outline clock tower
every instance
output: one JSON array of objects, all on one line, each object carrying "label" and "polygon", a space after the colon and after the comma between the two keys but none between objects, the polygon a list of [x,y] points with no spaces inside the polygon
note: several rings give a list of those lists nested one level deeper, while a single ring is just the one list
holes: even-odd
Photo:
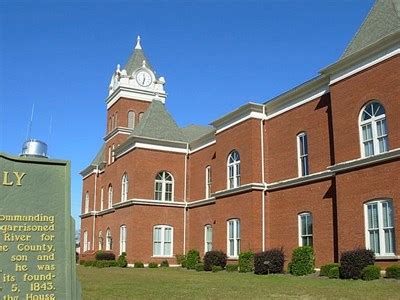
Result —
[{"label": "clock tower", "polygon": [[165,79],[157,76],[149,61],[146,57],[142,48],[140,36],[138,36],[135,48],[123,69],[118,65],[110,81],[108,96],[106,100],[107,110],[107,126],[106,135],[104,139],[108,147],[111,151],[124,142],[137,126],[146,110],[153,100],[156,100],[165,103],[166,93],[164,89]]}]

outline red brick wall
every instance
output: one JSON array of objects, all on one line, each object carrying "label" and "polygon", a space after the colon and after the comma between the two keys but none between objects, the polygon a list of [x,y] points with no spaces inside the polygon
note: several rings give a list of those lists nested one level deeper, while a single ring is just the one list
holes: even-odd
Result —
[{"label": "red brick wall", "polygon": [[390,149],[400,148],[400,124],[399,120],[400,112],[400,103],[399,99],[400,91],[400,55],[397,56],[383,62],[337,83],[330,87],[332,100],[333,121],[335,145],[335,155],[337,163],[343,162],[361,157],[360,147],[359,122],[360,111],[366,103],[372,100],[378,100],[385,106],[387,123],[389,135],[389,145]]},{"label": "red brick wall", "polygon": [[400,179],[400,161],[394,161],[386,164],[373,166],[355,171],[338,174],[336,178],[337,184],[338,212],[339,252],[352,249],[358,247],[365,247],[364,203],[376,199],[392,199],[394,213],[396,244],[397,255],[400,255],[400,197],[399,193]]},{"label": "red brick wall", "polygon": [[331,184],[331,179],[326,181],[318,182],[271,192],[267,193],[267,248],[283,247],[285,251],[286,261],[290,262],[293,249],[299,246],[299,241],[298,214],[305,212],[311,212],[313,220],[313,245],[316,256],[316,266],[320,266],[334,261],[333,234],[332,207],[332,194],[330,190]]},{"label": "red brick wall", "polygon": [[314,100],[271,119],[266,121],[265,145],[266,149],[266,176],[269,183],[291,178],[298,177],[297,135],[301,132],[306,132],[308,137],[309,163],[310,174],[326,170],[330,163],[330,150],[329,137],[328,116],[327,111],[330,100],[328,94]]},{"label": "red brick wall", "polygon": [[188,220],[188,235],[189,241],[187,246],[187,250],[192,249],[198,249],[203,257],[204,253],[204,225],[211,224],[213,228],[213,249],[227,252],[227,220],[235,218],[240,219],[241,233],[241,251],[260,251],[262,247],[261,243],[262,239],[261,224],[261,196],[262,192],[257,191],[244,193],[218,199],[215,204],[208,205],[189,209]]}]

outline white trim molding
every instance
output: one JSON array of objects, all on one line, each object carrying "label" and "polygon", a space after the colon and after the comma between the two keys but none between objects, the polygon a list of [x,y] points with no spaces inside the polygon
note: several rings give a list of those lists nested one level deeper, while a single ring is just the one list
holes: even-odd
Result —
[{"label": "white trim molding", "polygon": [[223,197],[230,196],[241,193],[252,191],[260,191],[264,190],[264,184],[262,183],[248,183],[250,184],[245,184],[235,188],[228,189],[217,191],[214,193],[212,193],[212,197],[215,198],[219,198]]},{"label": "white trim molding", "polygon": [[107,108],[108,109],[113,105],[121,98],[125,98],[131,100],[136,100],[148,102],[152,102],[155,97],[159,97],[161,102],[165,104],[166,93],[160,90],[152,91],[134,88],[119,85],[112,94],[108,96],[106,100]]},{"label": "white trim molding", "polygon": [[130,135],[133,131],[134,130],[133,128],[121,127],[117,127],[115,128],[104,136],[104,141],[107,142],[114,137],[119,134]]},{"label": "white trim molding", "polygon": [[189,208],[193,208],[201,206],[210,204],[214,204],[216,201],[215,197],[212,197],[210,198],[198,200],[191,202],[187,202],[187,207]]},{"label": "white trim molding", "polygon": [[367,157],[360,158],[336,164],[327,168],[330,168],[328,169],[336,173],[354,169],[357,168],[361,168],[380,163],[400,158],[400,148],[395,148],[397,149],[390,150],[386,152],[374,155]]},{"label": "white trim molding", "polygon": [[267,183],[267,191],[273,191],[279,189],[310,183],[330,178],[334,176],[334,172],[330,170],[326,170],[321,172],[315,173],[300,177],[292,178],[276,182],[271,183]]},{"label": "white trim molding", "polygon": [[135,199],[130,199],[124,202],[120,202],[113,204],[113,209],[117,209],[134,205],[144,205],[155,206],[172,207],[185,208],[187,203],[179,201],[162,201],[150,199],[139,199],[133,198]]}]

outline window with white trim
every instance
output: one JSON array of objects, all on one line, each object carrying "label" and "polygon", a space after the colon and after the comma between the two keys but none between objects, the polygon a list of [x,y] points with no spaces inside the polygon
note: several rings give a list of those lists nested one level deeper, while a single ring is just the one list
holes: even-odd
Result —
[{"label": "window with white trim", "polygon": [[103,250],[103,239],[102,232],[100,229],[98,236],[98,249],[99,251]]},{"label": "window with white trim", "polygon": [[112,208],[113,202],[113,188],[111,184],[110,183],[108,190],[108,208]]},{"label": "window with white trim", "polygon": [[85,194],[85,198],[84,209],[84,213],[88,213],[89,211],[89,194],[88,190]]},{"label": "window with white trim", "polygon": [[109,145],[108,150],[108,165],[112,164],[111,163],[111,159],[112,151],[111,153],[111,148]]},{"label": "window with white trim", "polygon": [[89,250],[88,245],[89,247],[88,242],[88,232],[86,231],[84,231],[83,236],[83,252],[85,252]]},{"label": "window with white trim", "polygon": [[106,251],[108,251],[112,250],[112,239],[111,232],[110,228],[107,228],[106,233]]},{"label": "window with white trim", "polygon": [[116,128],[115,127],[115,117],[113,113],[112,118],[112,129]]},{"label": "window with white trim", "polygon": [[313,246],[313,225],[312,214],[308,212],[304,213],[302,213],[298,215],[298,219],[299,237],[299,246]]},{"label": "window with white trim", "polygon": [[115,121],[114,126],[116,129],[118,126],[118,112],[115,112],[115,118],[114,123]]},{"label": "window with white trim", "polygon": [[133,111],[129,111],[128,114],[128,128],[134,129],[135,127],[135,112]]},{"label": "window with white trim", "polygon": [[171,257],[173,254],[173,227],[165,225],[156,225],[153,229],[153,256]]},{"label": "window with white trim", "polygon": [[112,147],[111,158],[111,162],[114,163],[115,159],[115,151],[114,153],[115,148],[115,144],[113,144]]},{"label": "window with white trim", "polygon": [[127,234],[127,230],[126,225],[122,225],[121,227],[120,225],[120,256],[124,251],[126,254],[126,248]]},{"label": "window with white trim", "polygon": [[228,159],[227,165],[228,181],[228,187],[229,189],[239,187],[240,185],[240,156],[238,151],[234,150],[229,154]]},{"label": "window with white trim", "polygon": [[227,221],[227,256],[230,258],[238,258],[240,251],[240,220],[238,219],[232,219]]},{"label": "window with white trim", "polygon": [[142,112],[140,112],[138,116],[139,123],[142,119],[144,114],[143,112]]},{"label": "window with white trim", "polygon": [[204,226],[204,251],[205,253],[211,251],[212,249],[212,225],[208,224]]},{"label": "window with white trim", "polygon": [[102,186],[100,196],[100,209],[101,211],[104,210],[104,189]]},{"label": "window with white trim", "polygon": [[366,157],[385,152],[389,151],[388,138],[388,134],[386,120],[385,110],[382,104],[376,101],[369,103],[362,109],[360,116],[360,130],[361,148],[362,156]]},{"label": "window with white trim", "polygon": [[376,256],[391,256],[395,255],[395,243],[394,212],[391,200],[375,200],[364,204],[366,236],[366,247],[374,252]]},{"label": "window with white trim", "polygon": [[308,142],[307,133],[303,132],[297,135],[298,162],[298,175],[300,176],[304,176],[309,174],[308,150]]},{"label": "window with white trim", "polygon": [[128,197],[128,176],[125,172],[122,178],[121,189],[121,202],[123,202],[127,201]]},{"label": "window with white trim", "polygon": [[211,196],[211,187],[212,183],[211,172],[211,168],[212,167],[208,166],[206,168],[205,181],[206,187],[206,198],[210,198]]},{"label": "window with white trim", "polygon": [[174,185],[173,178],[171,174],[165,171],[162,171],[156,175],[155,182],[155,200],[164,201],[173,201],[173,195]]}]

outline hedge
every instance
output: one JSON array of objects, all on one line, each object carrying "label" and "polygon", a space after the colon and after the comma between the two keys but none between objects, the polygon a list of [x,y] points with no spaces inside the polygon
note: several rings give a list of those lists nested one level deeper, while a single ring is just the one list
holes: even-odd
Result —
[{"label": "hedge", "polygon": [[370,250],[360,248],[350,251],[346,251],[341,254],[340,263],[340,277],[346,279],[360,279],[362,275],[362,270],[366,267],[370,265],[374,265],[375,259],[374,253]]},{"label": "hedge", "polygon": [[249,252],[244,252],[239,254],[239,272],[244,273],[248,272],[252,272],[254,269],[254,253],[251,251],[247,251]]},{"label": "hedge", "polygon": [[262,252],[256,253],[254,256],[254,273],[257,274],[284,273],[283,272],[285,258],[283,248],[277,248],[269,250]]},{"label": "hedge", "polygon": [[218,266],[224,269],[226,265],[227,256],[226,255],[223,251],[209,251],[208,253],[207,251],[204,257],[204,270],[207,271],[212,271],[212,267],[214,266]]},{"label": "hedge", "polygon": [[315,260],[313,248],[309,246],[304,246],[302,247],[298,247],[293,250],[291,263],[289,265],[289,272],[294,275],[297,276],[301,276],[310,274],[314,272],[314,266],[315,268],[314,262]]}]

